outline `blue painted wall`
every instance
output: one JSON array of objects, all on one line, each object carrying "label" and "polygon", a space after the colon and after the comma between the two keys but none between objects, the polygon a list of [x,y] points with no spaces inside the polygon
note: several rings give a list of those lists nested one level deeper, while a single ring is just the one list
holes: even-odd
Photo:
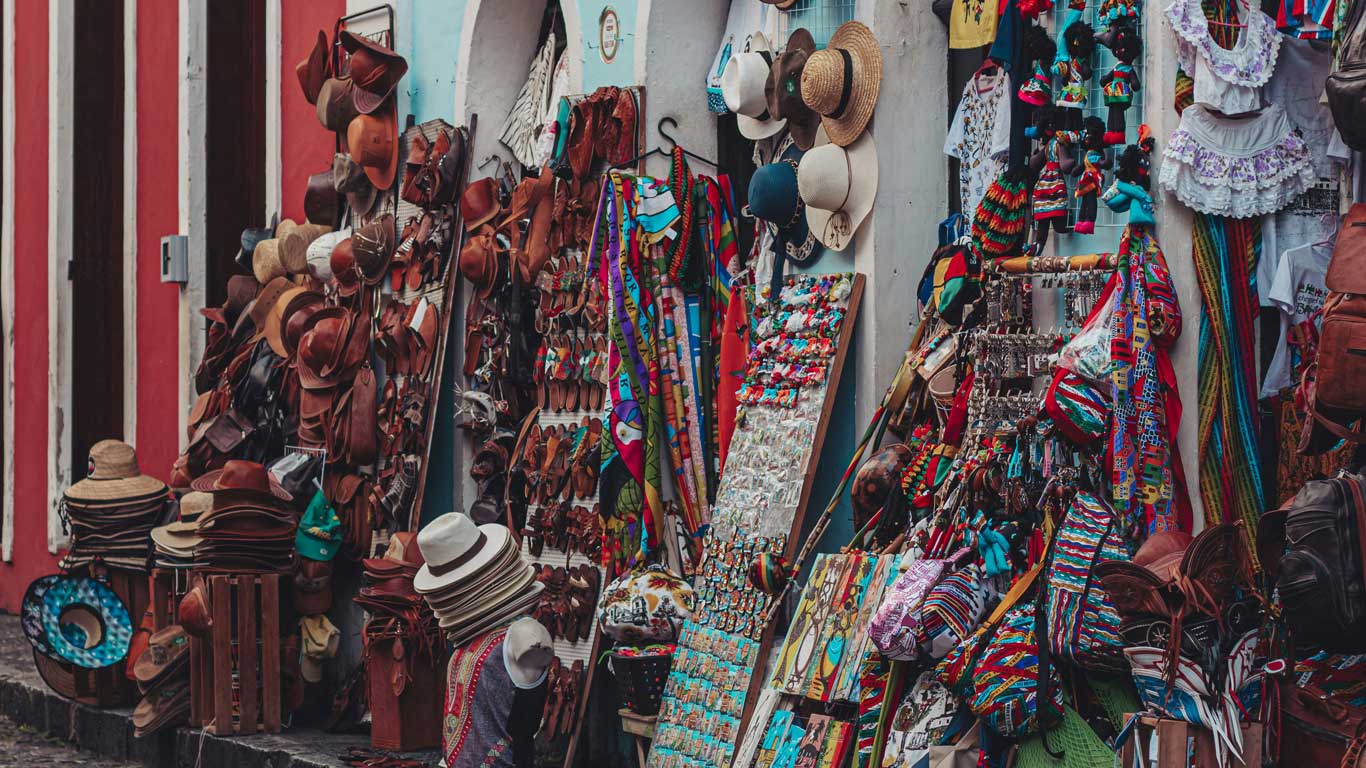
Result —
[{"label": "blue painted wall", "polygon": [[[635,47],[638,34],[644,35],[644,29],[638,29],[637,0],[579,0],[580,27],[584,44],[583,87],[585,94],[601,86],[614,85],[618,86],[635,84]],[[620,27],[620,42],[617,53],[610,63],[604,62],[599,41],[599,21],[607,7],[613,9],[618,16]]]},{"label": "blue painted wall", "polygon": [[396,0],[395,7],[398,15],[400,53],[407,58],[410,68],[405,84],[409,101],[409,111],[419,123],[435,118],[442,118],[454,124],[453,112],[459,47],[465,14],[465,0]]}]

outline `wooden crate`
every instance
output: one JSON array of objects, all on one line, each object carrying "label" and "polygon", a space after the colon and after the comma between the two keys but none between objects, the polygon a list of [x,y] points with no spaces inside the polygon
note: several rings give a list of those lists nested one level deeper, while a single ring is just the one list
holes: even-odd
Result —
[{"label": "wooden crate", "polygon": [[[371,638],[366,661],[366,669],[371,717],[371,743],[374,748],[396,751],[413,751],[440,747],[442,743],[442,722],[445,700],[446,671],[439,650],[435,657],[405,647],[404,659],[394,660],[392,650],[392,638]],[[408,664],[406,684],[400,694],[395,694],[391,683],[397,666]],[[444,648],[444,642],[437,637],[433,647]]]},{"label": "wooden crate", "polygon": [[[127,674],[128,664],[126,660],[105,668],[92,670],[72,666],[77,702],[98,707],[119,707],[131,705],[139,696],[136,684]],[[148,607],[149,593],[146,573],[112,568],[101,565],[92,565],[87,570],[90,577],[102,580],[117,594],[127,608],[136,629]]]},{"label": "wooden crate", "polygon": [[[1123,745],[1119,765],[1125,767],[1149,764],[1137,758],[1135,752],[1140,749],[1145,755],[1153,754],[1152,743],[1155,738],[1157,760],[1153,768],[1202,768],[1218,766],[1212,734],[1206,729],[1181,721],[1142,715],[1135,727],[1134,733]],[[1259,723],[1242,723],[1242,761],[1230,754],[1225,764],[1230,768],[1259,768],[1262,764],[1263,726]]]},{"label": "wooden crate", "polygon": [[279,586],[279,574],[253,575],[209,575],[207,581],[213,625],[208,638],[191,638],[191,722],[211,734],[224,736],[279,732],[281,725],[281,688]]},{"label": "wooden crate", "polygon": [[153,569],[147,578],[150,597],[149,607],[152,612],[154,631],[158,631],[178,622],[178,609],[180,601],[188,589],[191,574],[186,570],[162,569]]}]

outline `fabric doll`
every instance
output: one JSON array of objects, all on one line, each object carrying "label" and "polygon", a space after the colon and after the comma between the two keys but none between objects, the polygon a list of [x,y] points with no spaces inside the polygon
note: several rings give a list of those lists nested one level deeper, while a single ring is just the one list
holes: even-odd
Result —
[{"label": "fabric doll", "polygon": [[1119,156],[1112,186],[1104,193],[1103,198],[1109,208],[1117,213],[1129,212],[1129,226],[1153,226],[1155,222],[1153,215],[1153,202],[1149,192],[1151,157],[1154,145],[1148,126],[1140,125],[1138,142],[1127,146]]},{"label": "fabric doll", "polygon": [[1087,23],[1082,21],[1075,21],[1065,28],[1063,39],[1064,44],[1059,50],[1059,56],[1066,52],[1067,60],[1060,64],[1055,60],[1055,71],[1062,83],[1055,104],[1060,107],[1081,109],[1086,106],[1088,98],[1087,84],[1091,78],[1092,70],[1090,63],[1095,49],[1095,37],[1093,28]]},{"label": "fabric doll", "polygon": [[1061,130],[1062,110],[1046,104],[1036,110],[1036,126],[1041,144],[1030,157],[1029,166],[1037,174],[1031,198],[1034,227],[1034,253],[1041,252],[1046,243],[1050,224],[1060,233],[1067,232],[1067,188],[1064,175],[1070,173],[1075,161],[1068,147],[1077,139],[1077,134]]},{"label": "fabric doll", "polygon": [[1030,26],[1025,32],[1022,43],[1022,48],[1025,60],[1032,64],[1032,76],[1019,88],[1018,95],[1019,99],[1027,104],[1037,107],[1052,101],[1051,78],[1046,69],[1044,63],[1053,59],[1057,51],[1057,46],[1045,29],[1039,26]]},{"label": "fabric doll", "polygon": [[1082,164],[1079,177],[1074,189],[1074,196],[1081,201],[1074,230],[1078,234],[1093,234],[1095,230],[1095,221],[1098,207],[1097,202],[1104,179],[1103,172],[1113,164],[1106,156],[1105,125],[1097,116],[1087,116],[1084,121],[1081,133],[1080,150],[1082,154]]},{"label": "fabric doll", "polygon": [[1140,82],[1134,63],[1142,53],[1143,45],[1141,36],[1130,20],[1121,18],[1096,40],[1111,50],[1117,62],[1112,71],[1101,78],[1103,99],[1108,108],[1107,132],[1105,136],[1106,143],[1112,145],[1124,144],[1126,128],[1125,114],[1131,105],[1136,92],[1140,90]]}]

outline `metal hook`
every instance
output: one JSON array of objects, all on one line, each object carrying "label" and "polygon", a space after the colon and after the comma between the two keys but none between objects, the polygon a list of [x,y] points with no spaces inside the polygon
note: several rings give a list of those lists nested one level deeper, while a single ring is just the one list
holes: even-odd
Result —
[{"label": "metal hook", "polygon": [[661,141],[660,149],[667,153],[671,153],[678,144],[674,136],[665,130],[666,123],[673,129],[677,128],[678,124],[676,119],[670,116],[660,118],[657,124],[657,131],[663,140],[667,140],[668,144],[666,148]]},{"label": "metal hook", "polygon": [[482,171],[489,163],[496,161],[501,164],[504,162],[500,155],[492,153],[477,164],[476,169]]}]

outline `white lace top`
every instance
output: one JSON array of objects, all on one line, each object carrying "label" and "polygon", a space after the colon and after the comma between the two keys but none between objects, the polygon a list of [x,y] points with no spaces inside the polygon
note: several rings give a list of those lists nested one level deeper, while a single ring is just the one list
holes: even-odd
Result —
[{"label": "white lace top", "polygon": [[1198,0],[1175,0],[1164,10],[1167,18],[1177,36],[1179,65],[1194,79],[1194,100],[1225,114],[1239,114],[1259,110],[1262,105],[1260,90],[1273,74],[1281,40],[1273,20],[1260,10],[1249,13],[1246,27],[1240,28],[1237,42],[1232,49],[1222,48],[1211,38],[1208,21]]}]

